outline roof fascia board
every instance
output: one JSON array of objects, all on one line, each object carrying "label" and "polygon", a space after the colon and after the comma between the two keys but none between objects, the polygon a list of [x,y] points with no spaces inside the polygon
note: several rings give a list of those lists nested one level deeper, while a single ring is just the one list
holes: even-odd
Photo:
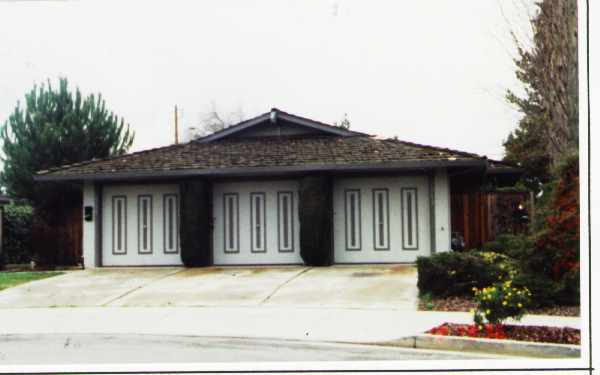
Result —
[{"label": "roof fascia board", "polygon": [[207,143],[215,140],[220,139],[248,128],[256,125],[265,121],[269,120],[270,113],[266,113],[255,118],[247,121],[246,123],[241,123],[228,128],[216,133],[195,140],[195,142],[202,143]]},{"label": "roof fascia board", "polygon": [[[342,136],[367,135],[367,134],[352,131],[332,126],[328,126],[308,119],[301,118],[278,111],[276,113],[277,118],[299,125],[318,130],[327,133]],[[270,119],[273,112],[269,112],[247,121],[215,133],[196,140],[196,142],[202,143],[206,143],[220,139],[247,129]]]},{"label": "roof fascia board", "polygon": [[277,173],[286,174],[320,172],[385,172],[451,167],[478,167],[485,168],[487,162],[481,158],[477,160],[462,160],[452,161],[446,160],[412,161],[393,162],[387,163],[339,165],[334,164],[322,165],[289,166],[279,167],[252,167],[208,169],[188,169],[168,171],[156,171],[118,172],[56,176],[50,175],[38,175],[33,178],[37,182],[50,181],[73,181],[92,180],[96,181],[107,180],[128,180],[160,178],[212,177],[239,176],[263,176]]},{"label": "roof fascia board", "polygon": [[504,167],[500,168],[488,168],[486,172],[486,173],[491,175],[500,174],[523,174],[524,170],[520,168],[508,167]]},{"label": "roof fascia board", "polygon": [[306,119],[299,118],[295,116],[284,113],[278,113],[278,118],[300,125],[308,127],[314,129],[329,133],[342,136],[361,135],[367,135],[365,134],[359,133],[340,128],[337,128],[333,126],[329,126],[323,125],[313,121]]}]

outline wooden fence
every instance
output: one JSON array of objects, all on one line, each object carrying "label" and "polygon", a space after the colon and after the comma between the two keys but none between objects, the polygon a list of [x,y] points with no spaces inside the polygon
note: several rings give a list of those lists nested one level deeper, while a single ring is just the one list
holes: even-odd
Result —
[{"label": "wooden fence", "polygon": [[42,264],[51,265],[76,265],[80,264],[82,259],[83,216],[81,204],[75,206],[63,208],[65,211],[58,215],[55,221],[48,223],[42,220],[38,217],[34,217],[32,232],[32,244],[34,251],[41,258],[37,260]]},{"label": "wooden fence", "polygon": [[451,197],[451,224],[452,232],[458,232],[464,237],[466,249],[479,248],[485,243],[494,240],[497,235],[503,233],[525,233],[528,226],[515,215],[515,211],[520,204],[530,216],[534,211],[531,205],[530,194],[526,192],[452,192]]}]

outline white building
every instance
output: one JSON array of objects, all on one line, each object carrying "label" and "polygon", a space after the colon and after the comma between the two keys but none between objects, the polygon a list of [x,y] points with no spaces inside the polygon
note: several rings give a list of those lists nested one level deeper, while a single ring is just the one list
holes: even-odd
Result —
[{"label": "white building", "polygon": [[406,142],[394,139],[380,139],[272,109],[264,114],[208,136],[182,144],[133,153],[104,160],[91,161],[40,172],[37,181],[80,181],[84,187],[83,255],[85,267],[151,265],[223,265],[292,264],[328,265],[334,263],[387,263],[414,262],[418,257],[451,250],[450,175],[483,176],[491,170],[499,172],[485,157],[469,153]]}]

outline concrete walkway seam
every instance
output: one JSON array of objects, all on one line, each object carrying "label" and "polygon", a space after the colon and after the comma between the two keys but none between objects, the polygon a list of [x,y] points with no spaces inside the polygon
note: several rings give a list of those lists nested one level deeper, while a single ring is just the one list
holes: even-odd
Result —
[{"label": "concrete walkway seam", "polygon": [[265,303],[282,288],[289,283],[294,280],[301,276],[301,275],[306,273],[312,269],[314,268],[312,267],[308,267],[303,269],[299,272],[295,274],[283,283],[278,286],[274,289],[272,293],[271,293],[259,303],[261,305]]},{"label": "concrete walkway seam", "polygon": [[575,345],[529,342],[510,340],[502,340],[478,338],[447,336],[420,334],[378,344],[420,349],[489,353],[525,357],[552,358],[577,358],[581,357],[581,346]]},{"label": "concrete walkway seam", "polygon": [[123,298],[128,295],[156,282],[181,272],[185,272],[186,268],[181,268],[169,273],[151,280],[148,282],[142,285],[140,285],[127,291],[116,297],[106,302],[100,304],[101,307],[105,307],[118,300]]}]

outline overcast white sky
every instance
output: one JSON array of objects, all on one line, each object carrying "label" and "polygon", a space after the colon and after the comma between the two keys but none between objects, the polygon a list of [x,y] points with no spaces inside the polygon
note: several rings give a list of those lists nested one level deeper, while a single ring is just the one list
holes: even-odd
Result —
[{"label": "overcast white sky", "polygon": [[524,6],[533,9],[528,0],[413,1],[331,0],[207,0],[203,1],[108,1],[0,2],[0,122],[4,122],[16,104],[34,83],[65,76],[85,93],[102,92],[109,107],[128,122],[136,132],[134,150],[166,145],[173,141],[173,105],[182,108],[184,125],[197,125],[201,113],[209,111],[213,100],[222,113],[242,109],[247,117],[266,112],[272,107],[325,122],[339,121],[346,112],[354,130],[416,142],[480,153],[492,158],[502,158],[502,141],[516,125],[520,116],[503,98],[506,88],[519,89],[511,57],[516,53],[509,32],[511,26],[523,35],[528,27]]}]

